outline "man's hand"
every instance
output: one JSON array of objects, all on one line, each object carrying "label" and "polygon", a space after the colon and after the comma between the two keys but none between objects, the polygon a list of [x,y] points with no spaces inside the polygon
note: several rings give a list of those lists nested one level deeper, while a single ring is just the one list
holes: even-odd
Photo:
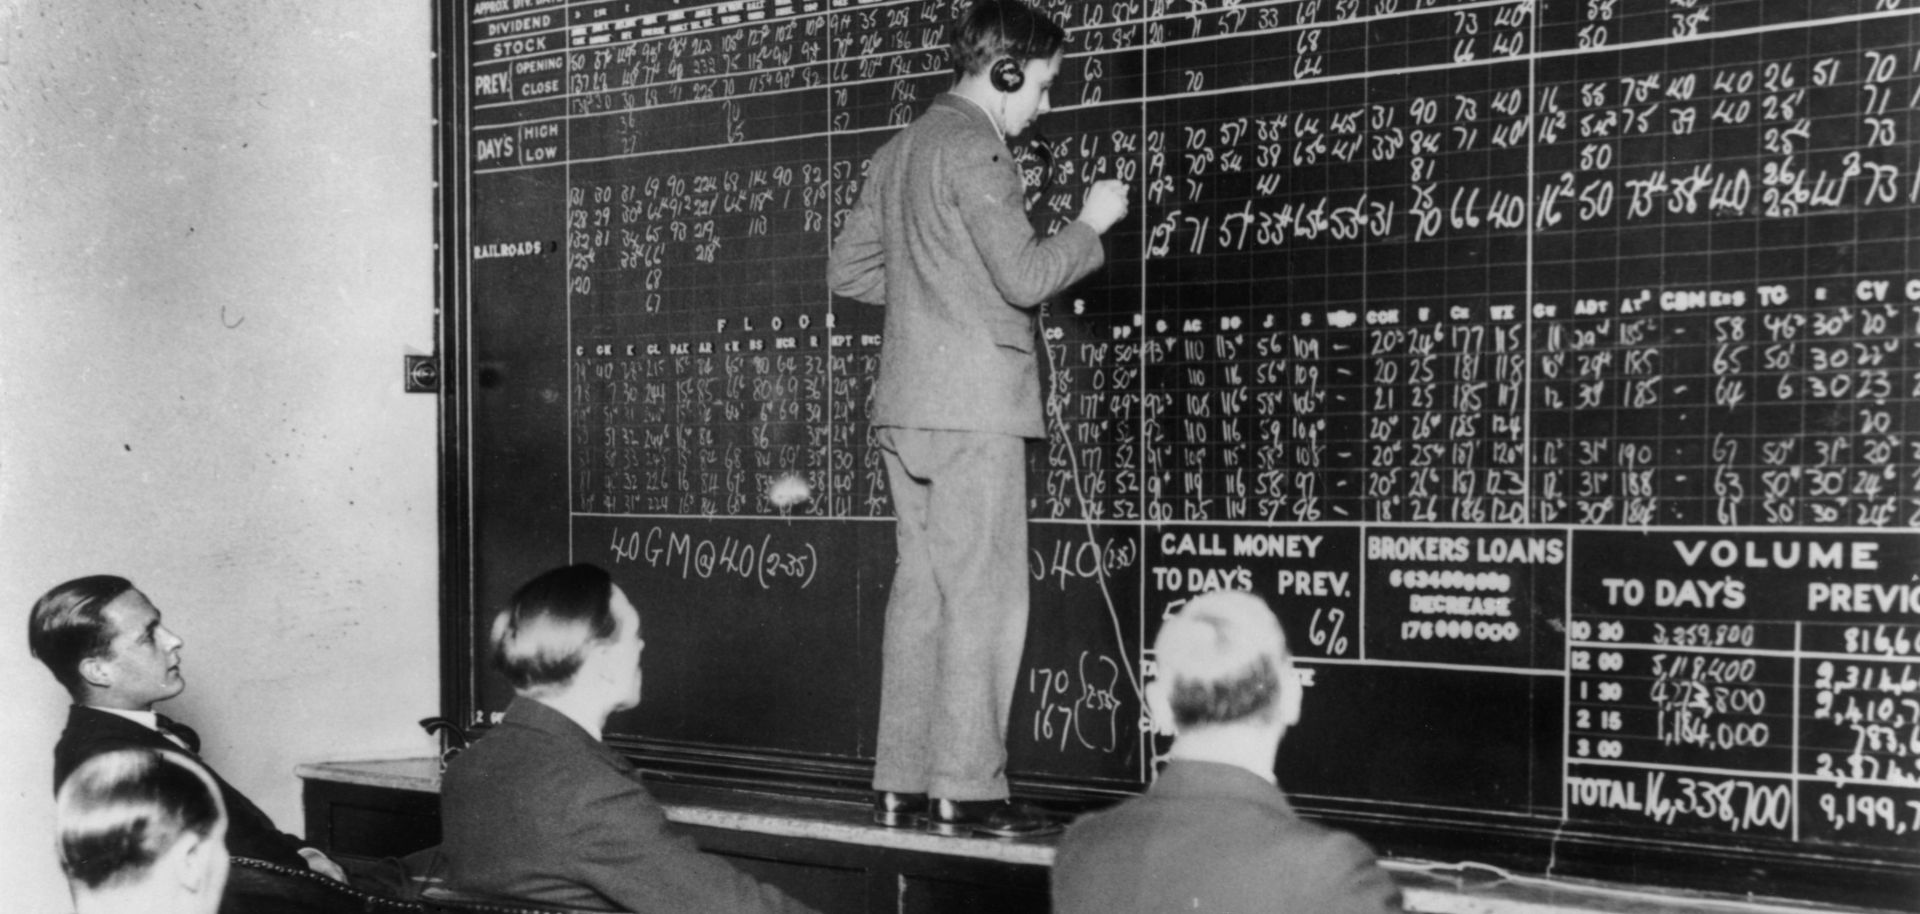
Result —
[{"label": "man's hand", "polygon": [[299,853],[305,858],[310,870],[343,883],[349,883],[346,871],[328,857],[321,851],[315,848],[306,847],[299,849]]},{"label": "man's hand", "polygon": [[1129,186],[1126,182],[1115,179],[1104,179],[1094,183],[1088,191],[1077,220],[1086,223],[1098,233],[1103,234],[1128,213],[1130,205],[1128,200]]}]

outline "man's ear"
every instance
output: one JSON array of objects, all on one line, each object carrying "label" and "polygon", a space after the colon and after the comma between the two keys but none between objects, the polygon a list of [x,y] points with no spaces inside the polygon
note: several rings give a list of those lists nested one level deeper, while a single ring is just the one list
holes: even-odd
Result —
[{"label": "man's ear", "polygon": [[1298,723],[1301,716],[1304,682],[1299,672],[1290,662],[1283,666],[1281,673],[1279,710],[1283,726],[1290,728]]},{"label": "man's ear", "polygon": [[1170,700],[1170,686],[1161,678],[1149,679],[1144,687],[1143,692],[1153,727],[1155,733],[1166,736],[1178,735]]},{"label": "man's ear", "polygon": [[605,685],[610,685],[615,679],[616,671],[613,664],[606,662],[606,658],[612,647],[612,642],[592,641],[582,648],[582,672],[591,671],[593,681]]},{"label": "man's ear", "polygon": [[223,843],[198,834],[189,833],[182,836],[168,852],[166,857],[169,867],[182,888],[193,894],[218,893],[224,886],[217,884],[218,864],[228,856]]},{"label": "man's ear", "polygon": [[78,671],[83,682],[96,689],[106,689],[112,685],[112,669],[106,657],[97,655],[84,658],[78,663]]}]

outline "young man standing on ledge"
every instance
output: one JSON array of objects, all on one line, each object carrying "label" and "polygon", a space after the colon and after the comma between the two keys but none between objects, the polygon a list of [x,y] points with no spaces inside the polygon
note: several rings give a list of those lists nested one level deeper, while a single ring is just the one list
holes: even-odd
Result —
[{"label": "young man standing on ledge", "polygon": [[977,0],[954,28],[950,51],[958,81],[874,155],[857,203],[830,251],[829,285],[836,294],[887,307],[871,424],[885,460],[897,522],[898,561],[885,618],[880,722],[876,748],[874,819],[882,825],[907,826],[923,819],[935,833],[1022,836],[1057,830],[1041,811],[1012,801],[1005,773],[1005,735],[1026,633],[1028,606],[1025,440],[1045,437],[1033,310],[1104,263],[1100,236],[1128,212],[1125,184],[1110,179],[1094,183],[1075,222],[1051,237],[1037,237],[1025,209],[1025,185],[1007,144],[1049,109],[1048,89],[1062,65],[1065,32],[1021,0]]},{"label": "young man standing on ledge", "polygon": [[1299,718],[1302,694],[1278,621],[1260,598],[1244,592],[1218,591],[1194,599],[1164,623],[1153,645],[1157,672],[1145,691],[1156,729],[1176,734],[1167,765],[1145,795],[1077,821],[1060,841],[1051,875],[1054,914],[1120,914],[1181,911],[1248,911],[1369,914],[1402,910],[1400,891],[1359,838],[1300,819],[1278,787],[1272,772],[1281,737]]},{"label": "young man standing on ledge", "polygon": [[514,686],[516,694],[497,727],[451,760],[442,779],[441,802],[446,888],[470,895],[598,910],[718,912],[809,912],[804,906],[714,857],[702,854],[688,837],[676,833],[630,761],[601,742],[604,725],[613,712],[639,706],[642,688],[641,656],[644,645],[638,612],[605,571],[593,565],[575,565],[544,573],[521,587],[491,629],[492,661]]}]

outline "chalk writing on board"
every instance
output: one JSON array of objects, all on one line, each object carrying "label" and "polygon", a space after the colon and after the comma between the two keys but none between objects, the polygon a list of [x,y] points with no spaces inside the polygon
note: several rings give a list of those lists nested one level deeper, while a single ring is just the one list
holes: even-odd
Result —
[{"label": "chalk writing on board", "polygon": [[609,549],[616,563],[634,562],[675,572],[683,578],[729,576],[754,582],[763,589],[791,580],[803,588],[811,585],[818,571],[819,554],[812,543],[775,543],[772,533],[763,535],[757,541],[729,536],[712,537],[654,526],[643,531],[614,528]]},{"label": "chalk writing on board", "polygon": [[1057,742],[1063,750],[1070,741],[1085,749],[1112,752],[1122,745],[1121,740],[1134,738],[1130,728],[1119,717],[1123,706],[1117,696],[1125,682],[1122,668],[1113,658],[1082,651],[1073,667],[1057,669],[1040,667],[1029,669],[1025,690],[1035,697],[1037,706],[1031,717],[1031,737],[1039,743]]},{"label": "chalk writing on board", "polygon": [[[1039,312],[1036,327],[1048,436],[1030,450],[1032,645],[1015,710],[1016,774],[1125,787],[1145,782],[1165,745],[1143,731],[1138,686],[1160,607],[1212,587],[1248,587],[1276,602],[1304,673],[1318,677],[1325,751],[1358,762],[1297,765],[1288,787],[1332,804],[1394,803],[1427,817],[1513,816],[1550,832],[1881,860],[1907,849],[1920,820],[1920,411],[1920,166],[1912,133],[1920,101],[1919,6],[1910,0],[1823,3],[1373,0],[1043,0],[1072,36],[1045,132],[1014,145],[1038,228],[1064,226],[1093,180],[1121,176],[1139,189],[1134,218],[1108,236],[1109,266]],[[885,312],[828,297],[821,280],[826,247],[858,197],[871,154],[951,81],[941,47],[948,0],[733,0],[697,5],[608,0],[517,10],[471,5],[460,144],[471,178],[467,257],[485,357],[558,365],[553,383],[484,408],[491,493],[512,488],[533,464],[562,480],[558,523],[571,552],[686,597],[807,591],[808,621],[837,620],[851,643],[879,626],[891,503],[868,409]],[[1379,731],[1436,767],[1495,768],[1477,784],[1384,771],[1371,760]],[[789,506],[766,496],[777,479],[801,479],[815,497]],[[767,688],[786,701],[805,691],[773,666]],[[857,757],[860,738],[837,736],[827,756]],[[1465,689],[1472,719],[1440,698]]]}]

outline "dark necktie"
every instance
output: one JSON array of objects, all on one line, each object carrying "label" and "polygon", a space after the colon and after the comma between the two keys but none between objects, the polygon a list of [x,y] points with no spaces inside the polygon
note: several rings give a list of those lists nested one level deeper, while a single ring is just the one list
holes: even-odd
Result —
[{"label": "dark necktie", "polygon": [[181,745],[191,753],[197,754],[201,742],[196,732],[191,728],[164,715],[156,715],[156,720],[159,731]]}]

